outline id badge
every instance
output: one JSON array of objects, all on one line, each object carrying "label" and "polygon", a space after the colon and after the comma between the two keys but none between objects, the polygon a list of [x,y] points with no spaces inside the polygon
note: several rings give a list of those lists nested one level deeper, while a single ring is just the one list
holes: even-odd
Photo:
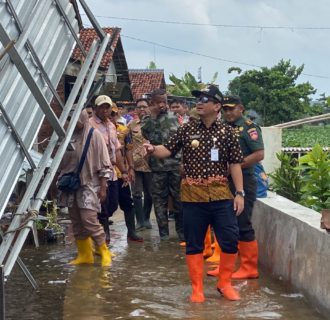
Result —
[{"label": "id badge", "polygon": [[212,148],[211,151],[211,161],[219,161],[219,149],[215,148]]}]

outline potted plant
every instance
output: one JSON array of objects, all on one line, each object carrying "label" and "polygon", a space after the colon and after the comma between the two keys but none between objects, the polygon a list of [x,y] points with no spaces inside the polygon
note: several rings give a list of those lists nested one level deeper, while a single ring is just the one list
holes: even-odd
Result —
[{"label": "potted plant", "polygon": [[46,213],[47,223],[44,229],[46,232],[46,236],[47,242],[54,242],[56,241],[58,236],[60,235],[64,235],[64,231],[62,226],[58,224],[58,209],[55,199],[54,201],[50,201],[46,200],[45,202],[44,200],[44,206],[46,209]]}]

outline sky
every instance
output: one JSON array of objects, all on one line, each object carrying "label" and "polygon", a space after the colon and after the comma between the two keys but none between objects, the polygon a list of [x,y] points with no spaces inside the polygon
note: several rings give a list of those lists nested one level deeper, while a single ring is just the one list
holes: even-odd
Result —
[{"label": "sky", "polygon": [[[199,68],[203,82],[210,82],[215,72],[219,74],[216,82],[222,91],[226,91],[228,84],[238,73],[227,73],[229,67],[239,67],[243,70],[259,69],[260,66],[271,67],[278,63],[281,59],[290,60],[293,65],[299,66],[304,64],[304,74],[299,77],[297,82],[310,82],[317,92],[314,98],[318,98],[320,94],[330,95],[330,0],[164,0],[85,0],[102,27],[120,27],[124,50],[129,69],[144,69],[154,60],[158,69],[164,69],[167,83],[171,83],[168,78],[171,73],[180,78],[189,70],[197,79]],[[126,19],[158,20],[170,22],[201,24],[206,25],[197,25],[132,21]],[[86,27],[90,25],[82,15]],[[164,48],[169,47],[182,50],[186,52]],[[227,27],[213,26],[215,25],[224,25]]]}]

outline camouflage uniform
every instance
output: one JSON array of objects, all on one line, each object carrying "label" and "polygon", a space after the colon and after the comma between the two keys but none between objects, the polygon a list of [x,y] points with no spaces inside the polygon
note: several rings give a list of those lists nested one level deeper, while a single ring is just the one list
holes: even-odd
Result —
[{"label": "camouflage uniform", "polygon": [[[168,199],[170,194],[173,199],[173,209],[175,217],[176,229],[180,241],[184,241],[183,228],[182,209],[180,199],[180,187],[181,177],[180,172],[181,154],[177,154],[175,157],[163,159],[158,159],[150,155],[149,164],[153,174],[152,181],[152,194],[155,212],[159,229],[160,238],[166,239],[169,235],[168,220],[168,215],[167,211],[168,207]],[[142,118],[142,134],[151,144],[158,145],[164,145],[169,139],[177,130],[179,126],[177,117],[172,113],[163,112],[155,119],[148,117]]]}]

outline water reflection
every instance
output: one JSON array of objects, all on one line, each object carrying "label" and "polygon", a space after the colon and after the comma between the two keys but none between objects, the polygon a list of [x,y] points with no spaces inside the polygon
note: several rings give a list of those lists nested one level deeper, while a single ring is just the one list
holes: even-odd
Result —
[{"label": "water reflection", "polygon": [[107,299],[106,292],[112,289],[112,283],[111,274],[109,269],[100,268],[99,266],[79,266],[73,268],[69,274],[69,281],[65,291],[65,296],[63,310],[63,319],[79,319],[83,320],[98,319],[104,319],[103,317],[106,313],[107,304],[111,303]]},{"label": "water reflection", "polygon": [[47,319],[51,320],[64,319],[77,320],[112,319],[155,319],[160,320],[183,319],[195,320],[274,319],[286,319],[319,320],[324,318],[308,305],[302,295],[285,286],[281,281],[277,281],[262,272],[259,280],[240,281],[235,282],[235,287],[240,291],[241,301],[233,302],[225,300],[216,290],[216,279],[212,277],[205,277],[205,292],[206,302],[202,304],[189,303],[190,286],[185,261],[184,252],[175,239],[160,244],[157,229],[143,231],[144,243],[127,243],[124,222],[116,222],[112,229],[112,252],[116,253],[110,269],[101,269],[97,260],[94,266],[70,266],[66,264],[75,256],[75,247],[71,245],[63,245],[43,246],[38,250],[32,247],[25,249],[23,253],[24,260],[40,285],[40,292],[34,291],[16,267],[7,285],[7,319]]}]

